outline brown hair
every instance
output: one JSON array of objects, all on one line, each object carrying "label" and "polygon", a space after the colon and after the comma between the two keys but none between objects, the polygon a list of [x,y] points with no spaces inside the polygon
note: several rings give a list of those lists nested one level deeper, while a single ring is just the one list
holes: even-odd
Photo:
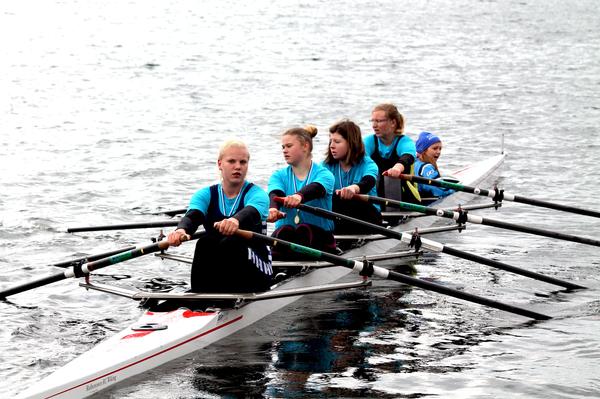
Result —
[{"label": "brown hair", "polygon": [[395,105],[390,103],[383,103],[374,107],[372,111],[384,111],[387,118],[396,121],[397,128],[395,132],[396,135],[400,135],[404,134],[404,116],[400,113]]},{"label": "brown hair", "polygon": [[282,136],[289,135],[295,136],[302,144],[309,143],[309,153],[312,153],[313,147],[313,137],[317,136],[318,130],[315,126],[311,125],[307,125],[303,128],[298,127],[289,129],[284,132]]},{"label": "brown hair", "polygon": [[[337,122],[329,128],[330,134],[337,133],[345,139],[348,143],[348,151],[344,161],[352,165],[356,164],[365,156],[365,149],[362,138],[360,127],[352,121],[347,119],[342,120]],[[336,161],[331,153],[330,147],[328,146],[325,163],[332,164],[336,162]]]}]

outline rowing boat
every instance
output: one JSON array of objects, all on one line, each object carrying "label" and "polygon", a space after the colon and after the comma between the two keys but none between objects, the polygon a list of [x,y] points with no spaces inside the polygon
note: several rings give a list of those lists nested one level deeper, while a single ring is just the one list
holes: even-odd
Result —
[{"label": "rowing boat", "polygon": [[[137,321],[23,391],[17,398],[79,398],[86,397],[113,386],[129,378],[201,349],[230,335],[250,325],[297,300],[303,295],[318,292],[365,287],[371,283],[365,278],[349,282],[335,283],[353,271],[345,267],[333,266],[329,267],[313,267],[279,283],[271,291],[254,294],[233,294],[151,293],[87,282],[79,284],[85,287],[137,300],[165,300],[213,302],[213,306],[199,308],[191,306],[157,310],[147,310]],[[475,185],[483,182],[497,170],[504,160],[504,155],[498,155],[453,172],[452,176],[463,184]],[[370,241],[363,246],[349,251],[348,256],[373,256],[388,252],[398,245],[397,241],[388,239]],[[433,224],[437,219],[429,216],[410,219],[395,229],[408,231],[416,228],[423,229]],[[450,207],[469,202],[469,194],[457,192],[436,202],[436,206]]]}]

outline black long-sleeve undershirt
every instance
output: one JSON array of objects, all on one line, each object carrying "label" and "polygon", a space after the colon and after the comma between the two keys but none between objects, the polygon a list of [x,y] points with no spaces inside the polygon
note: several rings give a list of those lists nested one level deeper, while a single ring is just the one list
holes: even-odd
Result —
[{"label": "black long-sleeve undershirt", "polygon": [[375,186],[377,182],[375,178],[373,176],[367,175],[365,175],[358,183],[354,183],[359,187],[361,195],[362,194],[367,194]]},{"label": "black long-sleeve undershirt", "polygon": [[185,215],[182,217],[177,226],[177,229],[184,229],[188,235],[194,234],[198,228],[205,220],[205,216],[203,212],[196,209],[192,209],[187,211]]},{"label": "black long-sleeve undershirt", "polygon": [[[305,186],[297,192],[302,196],[302,204],[312,200],[320,198],[325,197],[326,191],[323,185],[317,182],[313,182]],[[280,209],[281,205],[280,203],[275,202],[274,197],[284,197],[285,193],[281,190],[274,190],[269,193],[270,203],[270,208]]]}]

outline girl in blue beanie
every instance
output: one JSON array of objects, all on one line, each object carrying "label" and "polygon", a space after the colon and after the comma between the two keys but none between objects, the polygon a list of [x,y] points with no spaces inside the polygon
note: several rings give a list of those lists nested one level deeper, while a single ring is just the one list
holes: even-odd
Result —
[{"label": "girl in blue beanie", "polygon": [[[439,137],[429,132],[424,132],[420,133],[416,143],[417,159],[414,166],[415,170],[415,175],[430,179],[436,179],[440,177],[437,161],[441,155],[442,147],[442,143]],[[422,199],[436,198],[441,198],[454,193],[454,190],[426,185],[424,184],[419,184],[418,187]],[[423,200],[424,203],[429,203],[434,201]]]}]

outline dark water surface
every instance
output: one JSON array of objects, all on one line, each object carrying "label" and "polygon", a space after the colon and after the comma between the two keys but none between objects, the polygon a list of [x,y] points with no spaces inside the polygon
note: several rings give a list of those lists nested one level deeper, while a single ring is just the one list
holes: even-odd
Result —
[{"label": "dark water surface", "polygon": [[[285,128],[311,122],[320,128],[314,157],[321,161],[327,140],[327,127],[342,116],[356,120],[367,134],[372,105],[393,100],[405,115],[411,136],[426,129],[440,134],[444,142],[443,169],[450,170],[499,152],[502,134],[509,157],[498,177],[507,192],[599,209],[597,176],[600,151],[600,17],[597,1],[334,1],[324,2],[294,1],[128,1],[89,2],[83,1],[10,2],[0,6],[0,29],[3,54],[0,63],[0,288],[58,271],[49,265],[69,258],[149,242],[159,229],[66,234],[66,227],[161,220],[144,213],[183,207],[194,190],[217,179],[216,150],[226,136],[241,136],[252,149],[251,179],[264,186],[272,170],[283,165],[278,139]],[[599,249],[594,247],[477,226],[460,234],[448,233],[434,237],[448,245],[590,287],[582,292],[566,293],[550,285],[445,256],[427,254],[417,265],[418,274],[470,292],[554,316],[549,322],[532,323],[520,317],[383,281],[367,291],[311,296],[214,346],[152,372],[102,396],[111,398],[296,397],[588,398],[600,396],[600,350]],[[140,314],[134,302],[80,289],[74,281],[65,281],[17,295],[0,305],[0,397],[8,397],[127,325]],[[600,239],[600,220],[510,203],[498,211],[479,211],[483,215]],[[127,282],[138,287],[157,276],[186,281],[189,267],[146,257],[103,270],[104,274],[128,274]]]}]

